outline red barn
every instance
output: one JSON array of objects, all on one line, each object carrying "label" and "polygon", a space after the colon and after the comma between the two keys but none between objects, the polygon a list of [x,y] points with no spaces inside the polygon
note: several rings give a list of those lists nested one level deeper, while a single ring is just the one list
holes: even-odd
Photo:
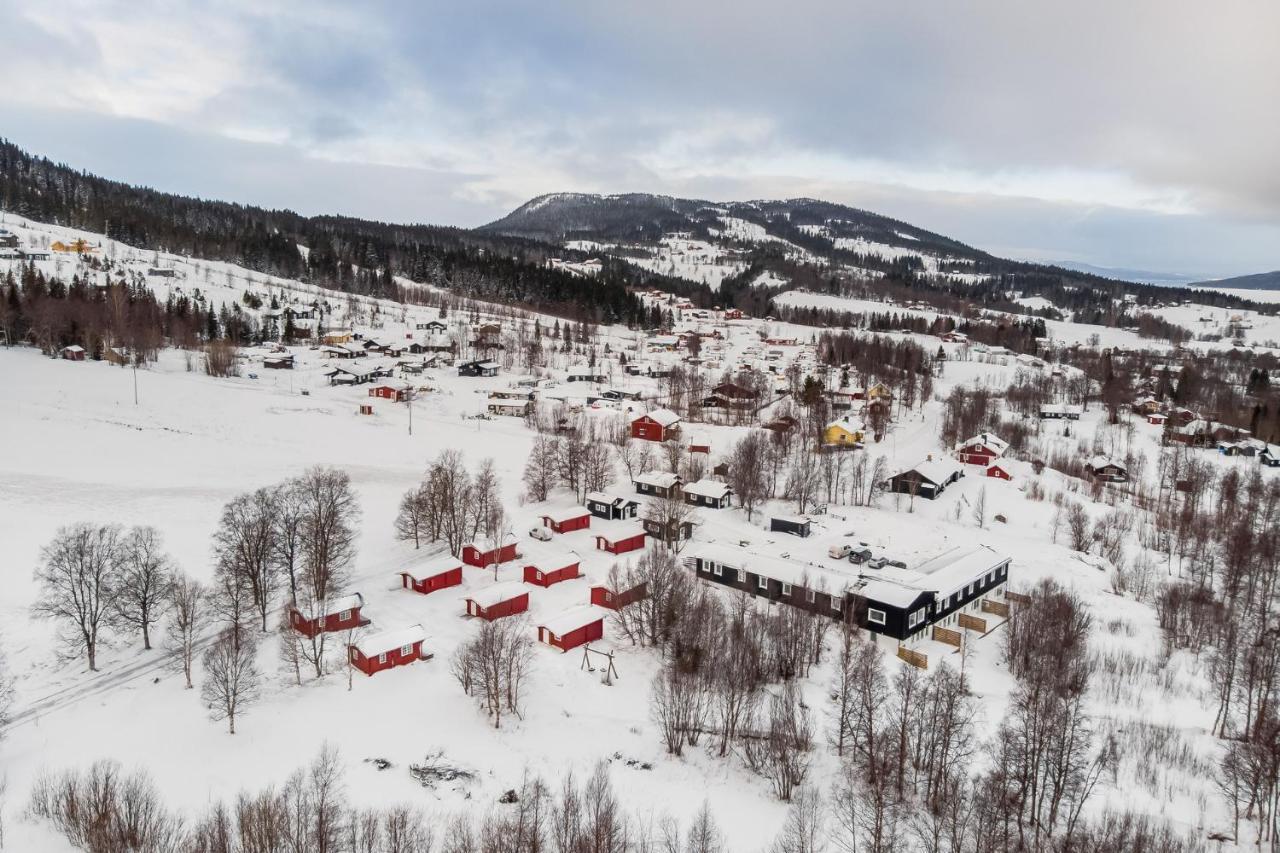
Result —
[{"label": "red barn", "polygon": [[986,476],[989,477],[1002,479],[1007,481],[1013,478],[1005,463],[998,461],[989,465],[986,471]]},{"label": "red barn", "polygon": [[357,628],[370,624],[370,620],[362,617],[360,612],[363,605],[363,598],[358,592],[322,603],[318,606],[305,611],[295,606],[290,608],[290,625],[297,631],[310,638],[325,632],[333,632]]},{"label": "red barn", "polygon": [[574,507],[566,509],[552,511],[541,516],[543,524],[557,533],[564,533],[588,528],[590,524],[591,513],[584,507]]},{"label": "red barn", "polygon": [[408,627],[379,633],[362,638],[349,646],[349,658],[351,665],[370,676],[380,671],[413,663],[418,660],[430,659],[431,655],[424,653],[423,646],[427,635],[421,624]]},{"label": "red barn", "polygon": [[645,530],[640,524],[632,522],[606,525],[596,536],[596,549],[615,554],[620,554],[644,548],[645,544]]},{"label": "red barn", "polygon": [[468,615],[475,616],[491,621],[527,611],[529,602],[528,590],[521,584],[514,582],[495,584],[466,598],[466,611]]},{"label": "red barn", "polygon": [[633,438],[651,441],[660,442],[677,438],[679,431],[680,417],[675,413],[667,409],[656,409],[632,421],[631,426],[631,434]]},{"label": "red barn", "polygon": [[989,433],[983,433],[957,445],[956,451],[959,459],[962,463],[986,466],[1004,454],[1008,447],[1007,442]]},{"label": "red barn", "polygon": [[614,610],[620,610],[634,602],[647,597],[647,584],[643,582],[627,590],[618,593],[608,586],[593,586],[590,590],[590,600],[592,605]]},{"label": "red barn", "polygon": [[580,560],[575,554],[566,554],[561,556],[555,556],[529,564],[524,567],[524,582],[547,587],[559,582],[579,577]]},{"label": "red barn", "polygon": [[463,547],[462,552],[462,561],[468,565],[482,568],[487,567],[496,563],[500,564],[517,558],[517,546],[515,542],[503,545],[498,545],[487,539],[479,539]]},{"label": "red barn", "polygon": [[603,615],[600,610],[590,606],[583,606],[561,614],[538,626],[538,640],[566,651],[603,637]]},{"label": "red barn", "polygon": [[442,589],[462,584],[462,563],[453,555],[445,555],[430,560],[400,573],[403,588],[426,594]]},{"label": "red barn", "polygon": [[72,345],[61,348],[61,357],[66,360],[81,361],[85,360],[86,350],[82,347],[78,345]]}]

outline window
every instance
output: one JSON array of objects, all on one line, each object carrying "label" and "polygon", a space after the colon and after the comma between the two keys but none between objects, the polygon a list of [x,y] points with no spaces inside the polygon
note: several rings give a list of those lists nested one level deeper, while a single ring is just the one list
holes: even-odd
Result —
[{"label": "window", "polygon": [[758,587],[763,590],[767,589],[768,585],[768,579],[762,576],[758,576]]},{"label": "window", "polygon": [[738,568],[737,572],[738,582],[745,583],[747,579],[745,570],[739,569]]},{"label": "window", "polygon": [[348,621],[351,617],[351,610],[344,610],[338,616],[339,621]]},{"label": "window", "polygon": [[401,657],[410,657],[413,653],[413,646],[412,644],[406,645],[401,648],[400,653]]},{"label": "window", "polygon": [[809,589],[807,592],[807,598],[808,602],[812,603],[816,601],[816,594],[815,590]]},{"label": "window", "polygon": [[781,590],[783,595],[790,596],[792,591],[792,585],[784,582],[781,586]]},{"label": "window", "polygon": [[385,664],[387,660],[387,655],[385,652],[379,654],[378,659],[379,664]]},{"label": "window", "polygon": [[718,564],[712,563],[712,571],[714,575],[718,577],[722,576],[722,567]]},{"label": "window", "polygon": [[883,625],[886,623],[886,616],[885,611],[879,609],[869,608],[867,614],[868,623]]},{"label": "window", "polygon": [[925,620],[927,608],[921,608],[911,614],[909,618],[909,627],[914,628]]},{"label": "window", "polygon": [[535,580],[543,580],[543,574],[540,570],[535,570],[534,574]]},{"label": "window", "polygon": [[839,598],[833,595],[831,599],[832,607],[833,611],[837,612],[841,612],[843,608],[843,601]]}]

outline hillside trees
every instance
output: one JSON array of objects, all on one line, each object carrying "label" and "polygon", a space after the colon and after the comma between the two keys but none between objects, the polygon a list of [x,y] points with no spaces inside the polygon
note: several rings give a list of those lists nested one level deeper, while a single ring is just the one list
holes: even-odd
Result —
[{"label": "hillside trees", "polygon": [[154,527],[134,527],[121,541],[122,559],[117,595],[114,603],[117,620],[123,626],[137,630],[142,634],[144,650],[151,650],[151,629],[159,620],[170,603],[170,590],[173,580],[173,561],[163,552],[160,533]]},{"label": "hillside trees", "polygon": [[59,626],[59,638],[65,650],[85,655],[90,671],[96,671],[99,641],[117,607],[125,555],[122,530],[117,526],[98,526],[80,523],[60,528],[55,537],[41,552],[41,563],[34,574],[41,589],[32,610],[33,616],[55,620]]}]

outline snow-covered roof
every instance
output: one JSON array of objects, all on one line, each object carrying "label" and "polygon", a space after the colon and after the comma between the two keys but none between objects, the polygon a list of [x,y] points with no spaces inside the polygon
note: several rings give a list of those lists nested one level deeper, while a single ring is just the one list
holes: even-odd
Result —
[{"label": "snow-covered roof", "polygon": [[926,460],[907,470],[914,470],[923,477],[936,484],[944,483],[963,471],[961,465],[955,460],[945,456],[940,456],[931,460]]},{"label": "snow-covered roof", "polygon": [[665,408],[661,408],[650,411],[644,416],[666,428],[674,425],[681,420],[680,416],[671,410]]},{"label": "snow-covered roof", "polygon": [[70,345],[63,348],[64,351],[77,352],[85,352],[85,350],[82,346],[76,345]]},{"label": "snow-covered roof", "polygon": [[369,635],[360,639],[352,645],[366,658],[373,657],[399,649],[416,643],[425,641],[427,635],[421,623],[410,626]]},{"label": "snow-covered roof", "polygon": [[483,608],[487,608],[518,597],[528,592],[528,587],[519,582],[503,582],[492,585],[467,596],[467,600],[471,601]]},{"label": "snow-covered roof", "polygon": [[480,362],[475,366],[481,369],[497,369],[501,366],[498,363],[488,360]]},{"label": "snow-covered roof", "polygon": [[579,563],[581,559],[576,553],[565,551],[554,551],[541,554],[528,560],[527,565],[544,572],[551,572],[570,567]]},{"label": "snow-covered roof", "polygon": [[540,517],[548,519],[556,523],[561,523],[590,515],[589,511],[585,507],[573,506],[573,507],[549,509],[542,512]]},{"label": "snow-covered roof", "polygon": [[668,489],[675,485],[679,481],[679,477],[675,473],[653,471],[655,472],[646,472],[639,474],[634,477],[634,482],[651,486],[655,488]]},{"label": "snow-covered roof", "polygon": [[415,581],[422,581],[434,577],[462,566],[462,562],[454,556],[446,554],[426,560],[402,571],[401,574],[407,575]]},{"label": "snow-covered roof", "polygon": [[887,565],[877,572],[876,583],[901,587],[908,591],[898,595],[897,599],[880,598],[879,594],[890,595],[891,591],[878,585],[874,586],[877,595],[870,595],[871,581],[864,586],[863,595],[898,606],[894,601],[905,599],[908,605],[921,592],[932,592],[942,599],[993,570],[1009,559],[988,546],[980,545],[967,547],[961,546],[954,547],[911,569],[901,569]]},{"label": "snow-covered roof", "polygon": [[725,483],[708,479],[704,479],[682,486],[684,493],[714,499],[723,499],[731,492],[730,487]]},{"label": "snow-covered roof", "polygon": [[1114,466],[1123,470],[1124,466],[1122,463],[1116,462],[1109,457],[1104,455],[1094,455],[1087,463],[1087,467],[1091,470],[1097,470],[1109,466]]},{"label": "snow-covered roof", "polygon": [[592,533],[603,538],[607,541],[612,542],[646,534],[642,524],[636,521],[627,521],[615,520],[613,521],[602,521],[592,527]]},{"label": "snow-covered roof", "polygon": [[740,569],[784,583],[803,586],[839,595],[855,583],[854,577],[817,565],[810,565],[786,558],[760,553],[733,546],[710,543],[700,545],[686,555],[736,569]]},{"label": "snow-covered roof", "polygon": [[620,506],[629,503],[638,503],[633,498],[596,491],[587,493],[586,500],[590,502],[610,504],[616,506]]},{"label": "snow-covered roof", "polygon": [[541,623],[540,627],[545,628],[556,636],[562,636],[601,619],[608,614],[606,610],[590,605],[586,605],[564,612]]},{"label": "snow-covered roof", "polygon": [[850,416],[844,416],[828,424],[826,429],[839,428],[851,433],[865,432],[865,424],[860,420],[851,418]]},{"label": "snow-covered roof", "polygon": [[1003,454],[1008,448],[1008,442],[989,432],[984,432],[967,440],[960,445],[960,447],[970,447],[975,445],[984,446],[995,452],[999,455]]},{"label": "snow-covered roof", "polygon": [[301,615],[309,621],[337,614],[363,606],[363,599],[360,593],[352,593],[326,602],[318,602],[323,607],[317,608],[296,608]]}]

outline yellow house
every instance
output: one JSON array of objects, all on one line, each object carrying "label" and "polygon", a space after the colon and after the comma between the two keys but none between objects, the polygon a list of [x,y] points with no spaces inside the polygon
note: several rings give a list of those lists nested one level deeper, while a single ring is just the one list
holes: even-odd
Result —
[{"label": "yellow house", "polygon": [[824,429],[823,440],[824,445],[834,447],[851,447],[862,441],[864,436],[864,425],[859,421],[852,420],[846,417],[831,423]]},{"label": "yellow house", "polygon": [[892,399],[892,393],[888,386],[883,383],[877,382],[866,390],[865,396],[867,400],[880,399]]}]

